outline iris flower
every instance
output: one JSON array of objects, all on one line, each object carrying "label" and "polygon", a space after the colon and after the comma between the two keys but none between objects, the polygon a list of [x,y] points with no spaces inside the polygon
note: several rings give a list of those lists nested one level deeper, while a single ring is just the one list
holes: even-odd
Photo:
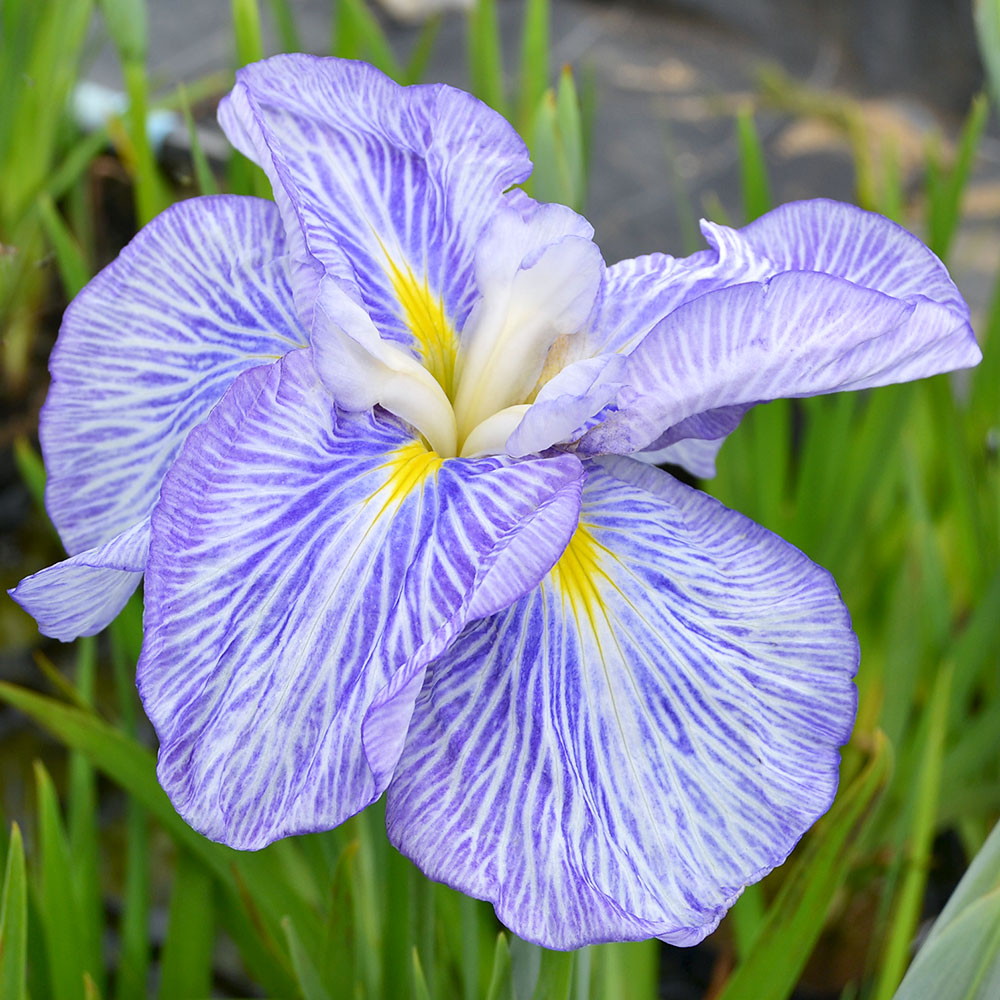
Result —
[{"label": "iris flower", "polygon": [[876,386],[972,365],[980,359],[966,305],[938,259],[913,236],[886,219],[829,200],[787,204],[740,230],[704,223],[708,248],[682,260],[658,253],[605,266],[587,221],[564,206],[534,202],[517,187],[531,172],[526,148],[508,122],[468,94],[445,86],[401,87],[363,63],[284,55],[244,68],[218,114],[230,141],[268,173],[276,202],[228,195],[182,201],[153,221],[69,306],[51,362],[52,384],[41,422],[50,512],[71,557],[24,580],[12,593],[48,635],[66,640],[106,626],[144,575],[145,619],[137,686],[159,739],[158,777],[182,817],[203,835],[241,849],[335,826],[385,794],[388,837],[429,876],[494,904],[501,921],[522,937],[555,948],[655,936],[689,945],[708,935],[744,888],[778,865],[834,797],[840,752],[853,726],[858,643],[832,577],[780,538],[656,467],[667,461],[710,476],[718,447],[749,407],[762,401]]}]

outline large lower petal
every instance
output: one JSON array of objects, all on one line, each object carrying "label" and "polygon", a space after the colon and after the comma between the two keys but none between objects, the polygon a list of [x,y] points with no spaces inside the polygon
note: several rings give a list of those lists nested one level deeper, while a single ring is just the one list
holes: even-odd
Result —
[{"label": "large lower petal", "polygon": [[[366,339],[371,332],[408,350],[446,383],[454,363],[456,337],[475,301],[474,250],[482,230],[504,200],[502,192],[531,173],[525,144],[502,117],[468,94],[443,85],[401,87],[373,67],[357,62],[284,54],[240,70],[234,90],[219,106],[220,123],[235,145],[262,165],[270,177],[289,229],[295,228],[296,292],[301,312],[312,329],[322,375],[338,396],[336,366],[324,364],[324,339],[345,331],[357,339]],[[351,300],[372,318],[367,335],[349,306]]]},{"label": "large lower petal", "polygon": [[27,577],[9,592],[11,597],[35,618],[42,634],[68,642],[82,635],[93,635],[105,628],[119,613],[140,582],[148,556],[150,525],[148,516],[100,546],[87,550]]},{"label": "large lower petal", "polygon": [[146,586],[146,637],[138,671],[139,692],[160,739],[159,778],[183,818],[205,835],[240,848],[258,848],[280,836],[333,827],[380,795],[392,773],[427,660],[442,652],[471,615],[491,614],[533,587],[558,557],[576,525],[582,476],[581,464],[569,454],[520,462],[499,458],[441,461],[395,419],[383,413],[337,413],[306,352],[295,352],[279,364],[245,373],[188,441],[168,475],[156,510]]},{"label": "large lower petal", "polygon": [[682,435],[714,439],[729,431],[748,405],[777,398],[805,396],[902,382],[976,364],[982,356],[965,316],[947,306],[922,298],[905,301],[830,275],[790,270],[763,282],[743,284],[711,292],[681,307],[654,328],[629,357],[628,387],[619,394],[614,412],[584,437],[580,450],[591,453],[630,453],[651,446],[662,447],[678,439],[679,425],[686,422]]},{"label": "large lower petal", "polygon": [[519,935],[549,947],[570,948],[593,942],[660,936],[676,944],[693,944],[710,932],[744,887],[783,861],[800,836],[830,805],[837,785],[838,751],[853,725],[858,648],[831,576],[780,538],[655,469],[624,458],[588,465],[579,532],[541,586],[499,615],[472,624],[429,669],[387,799],[389,837],[430,876],[494,902],[500,919]]},{"label": "large lower petal", "polygon": [[148,515],[158,496],[161,480],[190,429],[201,421],[240,371],[269,362],[304,344],[304,338],[293,311],[281,220],[273,204],[257,199],[226,196],[193,199],[176,204],[146,226],[113,262],[87,285],[67,309],[50,364],[53,381],[41,418],[41,438],[48,474],[46,506],[70,554],[97,547]]}]

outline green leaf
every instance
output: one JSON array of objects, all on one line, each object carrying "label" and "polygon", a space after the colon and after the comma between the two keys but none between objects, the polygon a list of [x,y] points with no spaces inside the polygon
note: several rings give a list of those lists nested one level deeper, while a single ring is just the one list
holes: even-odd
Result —
[{"label": "green leaf", "polygon": [[790,995],[822,930],[831,901],[847,877],[858,832],[888,777],[890,753],[886,740],[879,734],[867,765],[848,787],[841,792],[830,811],[818,824],[784,876],[783,887],[769,909],[752,951],[737,967],[717,1000],[783,1000]]},{"label": "green leaf", "polygon": [[27,958],[27,892],[23,844],[19,828],[15,822],[12,827],[7,853],[3,888],[0,897],[0,996],[12,1000],[27,1000],[26,978]]},{"label": "green leaf", "polygon": [[497,937],[493,960],[492,971],[486,996],[486,1000],[513,1000],[513,987],[511,957],[507,937],[502,931]]},{"label": "green leaf", "polygon": [[418,950],[415,946],[411,949],[414,985],[414,996],[415,1000],[431,1000],[431,995],[420,959]]},{"label": "green leaf", "polygon": [[888,1000],[898,985],[906,967],[909,951],[918,923],[926,885],[939,796],[953,668],[950,663],[938,672],[927,709],[927,730],[922,761],[913,803],[910,853],[900,889],[894,901],[893,916],[873,996],[877,1000]]},{"label": "green leaf", "polygon": [[107,30],[123,59],[145,61],[148,42],[148,27],[146,5],[146,0],[99,0]]},{"label": "green leaf", "polygon": [[170,899],[167,930],[162,949],[159,997],[163,1000],[207,997],[211,990],[215,924],[211,876],[207,869],[182,850],[178,855],[174,873],[173,887]]},{"label": "green leaf", "polygon": [[363,0],[337,0],[335,11],[333,54],[346,58],[363,58],[397,81],[402,77],[401,69],[390,44],[378,20]]},{"label": "green leaf", "polygon": [[413,47],[408,58],[401,82],[408,84],[419,83],[424,76],[435,45],[442,21],[441,14],[430,16],[423,24],[416,42]]},{"label": "green leaf", "polygon": [[[331,994],[326,990],[314,964],[295,929],[294,924],[290,917],[284,917],[282,924],[291,959],[294,972],[304,1000],[332,1000]],[[341,993],[340,996],[348,996],[348,993]]]},{"label": "green leaf", "polygon": [[562,952],[543,949],[537,982],[531,1000],[569,1000],[571,991],[576,954],[575,952]]},{"label": "green leaf", "polygon": [[269,4],[278,35],[281,51],[286,52],[300,52],[303,48],[295,21],[295,17],[289,0],[269,0]]},{"label": "green leaf", "polygon": [[763,147],[755,125],[752,108],[744,106],[740,108],[736,119],[744,218],[745,223],[751,222],[771,209],[773,204]]},{"label": "green leaf", "polygon": [[1000,994],[1000,824],[997,824],[939,916],[892,1000],[992,1000]]},{"label": "green leaf", "polygon": [[[96,778],[93,767],[83,755],[73,752],[69,761],[67,804],[67,823],[74,878],[81,918],[80,931],[85,959],[85,966],[91,975],[93,988],[99,993],[103,992],[104,982],[103,944],[104,906],[100,881],[100,854],[98,830],[98,798]],[[94,637],[83,637],[77,641],[76,690],[84,704],[92,704],[95,696],[97,672],[97,647]]]},{"label": "green leaf", "polygon": [[178,88],[178,97],[188,133],[193,168],[199,194],[204,195],[214,195],[219,191],[217,182],[201,143],[196,125],[192,116],[186,90],[182,83]]},{"label": "green leaf", "polygon": [[502,114],[506,115],[506,102],[501,39],[496,0],[478,0],[468,14],[467,29],[467,67],[470,89],[479,98]]},{"label": "green leaf", "polygon": [[46,474],[43,461],[38,453],[25,437],[17,437],[14,442],[14,457],[20,476],[38,509],[44,511],[45,507],[44,495],[46,482]]},{"label": "green leaf", "polygon": [[973,0],[974,21],[977,40],[984,67],[985,67],[994,102],[1000,107],[1000,0]]},{"label": "green leaf", "polygon": [[61,282],[68,298],[74,298],[91,278],[90,269],[83,251],[48,194],[43,192],[38,199],[38,214],[46,237],[54,252],[57,266]]},{"label": "green leaf", "polygon": [[970,177],[976,154],[988,117],[989,103],[981,93],[973,101],[961,134],[954,162],[947,172],[942,171],[939,163],[936,170],[928,170],[928,244],[943,260],[947,260],[948,252],[961,216],[961,200]]},{"label": "green leaf", "polygon": [[135,801],[150,812],[179,847],[186,850],[210,870],[230,897],[244,897],[244,903],[256,908],[259,918],[255,945],[252,949],[245,932],[240,944],[244,959],[266,974],[271,992],[288,993],[288,974],[282,970],[282,958],[273,948],[276,933],[280,935],[280,920],[286,914],[299,912],[306,904],[295,894],[279,864],[281,844],[256,853],[240,853],[209,841],[194,831],[183,822],[156,781],[154,756],[139,744],[92,714],[5,682],[0,682],[0,698],[31,717],[69,746],[86,754],[93,764],[128,791]]},{"label": "green leaf", "polygon": [[243,66],[264,59],[264,51],[259,8],[257,0],[232,0],[232,14],[237,64]]},{"label": "green leaf", "polygon": [[38,900],[41,920],[44,930],[49,976],[54,994],[67,1000],[84,997],[84,974],[88,972],[81,933],[82,918],[74,885],[73,869],[67,836],[63,828],[56,794],[50,778],[41,763],[36,761],[35,768],[39,821],[39,875]]},{"label": "green leaf", "polygon": [[518,119],[522,134],[532,125],[534,111],[549,85],[549,0],[525,0],[522,27],[518,105]]}]

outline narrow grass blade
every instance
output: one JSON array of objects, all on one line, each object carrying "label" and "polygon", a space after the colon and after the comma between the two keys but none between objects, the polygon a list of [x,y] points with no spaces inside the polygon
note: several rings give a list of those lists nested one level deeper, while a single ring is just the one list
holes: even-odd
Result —
[{"label": "narrow grass blade", "polygon": [[443,17],[439,14],[427,19],[422,26],[418,38],[411,51],[404,70],[401,82],[408,84],[419,83],[425,75],[439,32]]},{"label": "narrow grass blade", "polygon": [[973,7],[975,30],[980,53],[987,75],[994,102],[1000,107],[1000,0],[974,0]]},{"label": "narrow grass blade", "polygon": [[745,224],[751,222],[771,209],[773,204],[764,151],[755,123],[752,107],[741,107],[738,113],[736,120],[744,219]]},{"label": "narrow grass blade", "polygon": [[583,119],[583,110],[571,68],[565,65],[560,75],[556,96],[556,118],[567,166],[570,200],[566,203],[581,213],[585,208],[588,176]]},{"label": "narrow grass blade", "polygon": [[151,882],[148,821],[145,809],[130,797],[125,818],[125,877],[119,933],[120,949],[118,957],[115,990],[115,1000],[145,1000],[149,995],[148,981],[152,948],[150,939],[149,922],[151,903]]},{"label": "narrow grass blade", "polygon": [[21,834],[17,824],[13,824],[8,845],[2,894],[0,898],[0,996],[14,1000],[27,1000],[26,972],[27,968],[27,891],[24,852]]},{"label": "narrow grass blade", "polygon": [[659,978],[660,944],[654,940],[642,942],[615,943],[596,946],[588,949],[591,968],[585,984],[589,987],[585,994],[596,1000],[612,996],[617,1000],[649,1000],[657,995]]},{"label": "narrow grass blade", "polygon": [[259,8],[257,0],[232,0],[232,17],[237,63],[241,66],[264,59],[264,50]]},{"label": "narrow grass blade", "polygon": [[214,195],[219,191],[217,182],[199,138],[197,127],[192,116],[186,90],[182,83],[178,88],[178,95],[182,112],[188,133],[193,170],[199,194],[204,195]]},{"label": "narrow grass blade", "polygon": [[536,107],[549,86],[549,53],[550,49],[549,28],[549,0],[525,0],[523,11],[518,102],[518,118],[522,135],[531,124]]},{"label": "narrow grass blade", "polygon": [[326,989],[318,972],[295,929],[294,923],[289,916],[281,921],[296,978],[304,1000],[333,1000],[332,996]]},{"label": "narrow grass blade", "polygon": [[486,1000],[514,1000],[511,961],[510,951],[506,935],[502,932],[497,936],[496,945],[494,951],[491,975],[486,995]]},{"label": "narrow grass blade", "polygon": [[412,957],[412,970],[414,985],[413,995],[415,1000],[431,1000],[432,995],[426,979],[420,959],[418,949],[414,946],[411,951]]},{"label": "narrow grass blade", "polygon": [[542,950],[539,973],[532,1000],[570,1000],[576,953]]},{"label": "narrow grass blade", "polygon": [[[264,57],[264,50],[260,19],[258,0],[232,0],[232,13],[237,65],[241,67],[260,60]],[[262,198],[271,198],[271,185],[261,168],[236,154],[236,158],[240,165],[237,193],[250,193]]]},{"label": "narrow grass blade", "polygon": [[[83,755],[73,751],[69,761],[67,805],[67,827],[74,879],[81,916],[80,932],[86,967],[91,976],[93,988],[99,994],[104,992],[104,975],[102,937],[105,921],[103,899],[100,881],[100,854],[98,830],[98,799],[96,777],[93,767]],[[97,646],[94,637],[83,637],[77,641],[76,690],[84,704],[92,705],[95,697],[97,674]]]},{"label": "narrow grass blade", "polygon": [[215,924],[211,875],[202,864],[191,857],[187,852],[181,851],[177,858],[169,907],[168,922],[161,955],[159,1000],[208,997],[211,991]]},{"label": "narrow grass blade", "polygon": [[37,206],[40,220],[47,239],[54,253],[61,282],[68,298],[74,298],[91,278],[90,269],[83,251],[57,209],[50,196],[44,193],[39,196]]},{"label": "narrow grass blade", "polygon": [[66,1000],[76,1000],[83,997],[84,975],[88,971],[81,933],[82,916],[79,910],[68,841],[61,819],[55,791],[50,778],[41,763],[36,762],[35,771],[38,805],[39,837],[39,875],[38,898],[41,921],[44,928],[49,977],[55,995]]},{"label": "narrow grass blade", "polygon": [[979,95],[973,101],[961,134],[954,162],[948,171],[939,170],[928,173],[928,244],[942,259],[947,260],[948,253],[961,216],[961,201],[970,176],[975,157],[985,126],[990,106],[984,95]]},{"label": "narrow grass blade", "polygon": [[467,69],[471,92],[499,112],[506,115],[506,102],[501,39],[496,0],[477,0],[469,14],[467,22]]},{"label": "narrow grass blade", "polygon": [[921,768],[913,806],[910,853],[902,884],[894,904],[892,920],[872,1000],[889,1000],[901,980],[907,964],[909,950],[918,922],[925,888],[939,796],[942,766],[949,708],[949,700],[953,669],[950,663],[937,673],[928,708],[928,725]]},{"label": "narrow grass blade", "polygon": [[44,498],[46,479],[46,474],[43,461],[39,454],[26,438],[19,437],[14,440],[14,456],[19,474],[39,510],[45,511]]},{"label": "narrow grass blade", "polygon": [[790,995],[823,928],[830,903],[849,873],[853,846],[857,833],[888,777],[890,756],[887,742],[879,734],[871,757],[863,770],[839,796],[830,811],[810,835],[810,839],[785,875],[782,889],[767,913],[767,918],[747,959],[739,964],[716,1000],[783,1000]]},{"label": "narrow grass blade", "polygon": [[378,20],[363,0],[336,0],[333,47],[333,54],[347,58],[363,58],[397,81],[402,77],[400,65]]},{"label": "narrow grass blade", "polygon": [[288,0],[269,0],[269,5],[278,36],[281,52],[300,52],[303,47],[301,42],[292,7]]}]

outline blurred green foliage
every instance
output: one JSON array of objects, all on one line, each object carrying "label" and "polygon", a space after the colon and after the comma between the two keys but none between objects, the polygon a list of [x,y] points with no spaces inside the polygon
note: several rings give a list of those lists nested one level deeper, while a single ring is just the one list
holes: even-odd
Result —
[{"label": "blurred green foliage", "polygon": [[[865,393],[767,404],[752,411],[724,447],[711,493],[781,534],[835,574],[861,637],[860,712],[836,803],[785,865],[741,897],[719,933],[720,949],[731,968],[723,1000],[782,1000],[790,995],[820,939],[860,919],[866,951],[844,996],[888,1000],[907,968],[937,833],[953,829],[972,858],[1000,811],[1000,463],[1000,281],[980,331],[986,360],[960,384],[947,377]],[[339,997],[648,1000],[657,994],[658,943],[604,945],[561,955],[509,938],[488,907],[428,881],[388,846],[378,805],[332,832],[285,840],[255,854],[240,854],[199,837],[178,818],[156,781],[132,681],[141,635],[141,606],[134,600],[108,632],[114,695],[96,707],[97,643],[80,641],[72,680],[39,658],[55,698],[3,682],[0,697],[62,740],[70,752],[62,805],[46,768],[36,767],[37,806],[27,853],[19,827],[0,825],[0,996],[38,1000],[191,998],[217,991],[218,943],[234,944],[248,981],[269,996],[322,1000]],[[77,137],[65,115],[92,6],[83,0],[3,0],[0,79],[9,98],[0,105],[0,296],[7,381],[22,379],[41,287],[31,263],[50,248],[67,294],[73,294],[94,270],[92,234],[62,210],[107,136]],[[479,0],[466,21],[469,88],[515,121],[537,163],[530,188],[535,197],[585,206],[590,108],[568,68],[551,78],[548,2],[526,0],[517,59],[504,60],[494,0]],[[852,139],[860,203],[920,229],[943,258],[950,252],[989,107],[975,101],[954,155],[929,146],[919,198],[905,191],[890,151],[878,161],[849,107],[785,87],[784,104],[837,121]],[[1000,845],[995,833],[906,978],[898,1000],[982,998],[995,979],[1000,926],[997,881]],[[145,0],[101,0],[104,25],[118,52],[131,109],[114,132],[116,148],[132,178],[137,220],[146,221],[174,197],[154,158],[145,129],[149,92]],[[379,20],[362,0],[338,0],[333,20],[332,52],[367,59],[405,83],[421,79],[436,42],[438,20],[426,22],[405,60],[392,47]],[[187,92],[165,96],[186,118],[197,190],[269,194],[263,175],[235,153],[221,182],[202,148]],[[735,124],[746,221],[772,207],[767,164],[751,110],[743,109]],[[119,881],[107,880],[108,833],[98,821],[98,772],[125,794]],[[258,0],[231,0],[236,65],[265,53]],[[997,4],[984,0],[976,8],[989,67],[998,64]],[[299,39],[291,3],[269,0],[283,48]],[[16,456],[39,503],[44,475],[36,454],[22,442]],[[153,922],[164,864],[171,874],[164,926]]]}]

